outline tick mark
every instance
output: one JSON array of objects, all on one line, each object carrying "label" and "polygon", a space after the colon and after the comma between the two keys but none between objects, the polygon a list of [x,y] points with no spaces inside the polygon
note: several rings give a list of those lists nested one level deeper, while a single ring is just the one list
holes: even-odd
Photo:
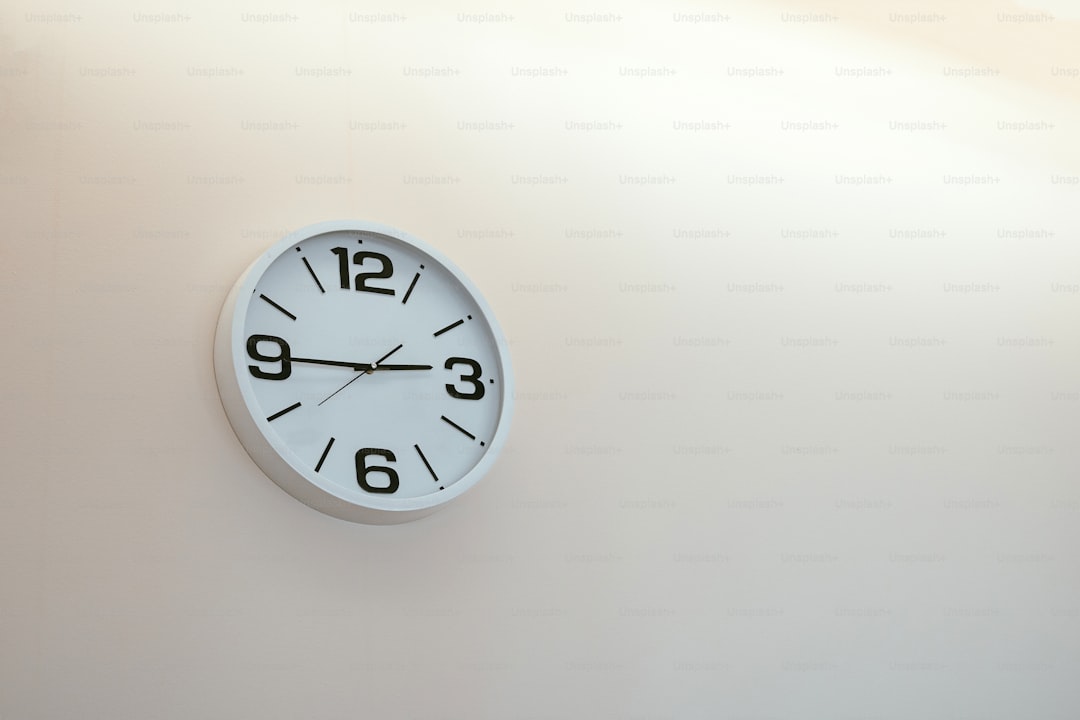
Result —
[{"label": "tick mark", "polygon": [[414,276],[402,300],[402,304],[405,304],[409,298],[417,282],[420,277],[420,273],[418,271]]},{"label": "tick mark", "polygon": [[464,323],[464,319],[458,319],[458,320],[443,328],[437,331],[433,335],[433,337],[437,337],[446,332],[447,332]]},{"label": "tick mark", "polygon": [[436,474],[432,468],[426,457],[420,448],[418,444],[414,444],[414,448],[415,448],[419,456],[435,482],[440,482]]},{"label": "tick mark", "polygon": [[468,437],[472,440],[476,440],[476,436],[471,433],[460,426],[445,416],[443,415],[441,419]]},{"label": "tick mark", "polygon": [[313,270],[307,258],[302,256],[302,260],[308,271],[316,283],[322,293],[325,293],[325,289],[316,275]]},{"label": "tick mark", "polygon": [[292,405],[284,409],[279,411],[268,417],[267,416],[267,421],[270,422],[292,411],[301,406],[301,402],[297,402]]},{"label": "tick mark", "polygon": [[295,321],[297,319],[296,316],[284,308],[280,305],[269,298],[264,294],[260,294],[260,298],[287,316],[291,319]]},{"label": "tick mark", "polygon": [[335,441],[335,437],[331,437],[319,459],[315,467],[315,472],[319,472],[331,448]]}]

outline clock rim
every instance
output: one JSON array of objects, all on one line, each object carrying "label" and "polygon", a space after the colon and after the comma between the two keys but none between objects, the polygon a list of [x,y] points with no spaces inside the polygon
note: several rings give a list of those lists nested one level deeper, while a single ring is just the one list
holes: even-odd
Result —
[{"label": "clock rim", "polygon": [[[341,519],[368,524],[393,524],[410,521],[430,514],[461,496],[485,476],[500,454],[508,434],[513,407],[514,387],[508,344],[490,307],[476,285],[441,251],[409,233],[383,223],[363,220],[332,220],[310,224],[288,233],[252,261],[234,284],[224,302],[219,316],[214,346],[215,376],[221,402],[234,432],[247,453],[260,469],[283,490],[314,509]],[[379,233],[417,249],[439,264],[457,280],[476,303],[494,338],[499,372],[502,382],[501,405],[495,431],[479,461],[463,476],[444,490],[417,497],[393,499],[345,489],[322,478],[286,445],[263,417],[247,375],[244,330],[244,323],[254,290],[271,264],[294,246],[316,236],[337,231],[353,231]]]}]

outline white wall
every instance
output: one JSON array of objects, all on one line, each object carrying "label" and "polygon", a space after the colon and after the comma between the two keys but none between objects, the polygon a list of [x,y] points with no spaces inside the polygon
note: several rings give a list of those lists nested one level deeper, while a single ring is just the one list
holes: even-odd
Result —
[{"label": "white wall", "polygon": [[[0,306],[3,356],[0,509],[0,717],[519,718],[1074,718],[1080,698],[1078,415],[1080,32],[1061,7],[976,2],[894,7],[853,2],[470,6],[302,4],[58,5],[15,1],[0,14]],[[511,340],[519,393],[512,434],[496,470],[454,507],[405,527],[365,527],[325,517],[287,496],[260,473],[233,436],[217,398],[211,363],[212,328],[227,289],[250,260],[291,228],[343,216],[377,220],[409,230],[450,254],[484,291]]]}]

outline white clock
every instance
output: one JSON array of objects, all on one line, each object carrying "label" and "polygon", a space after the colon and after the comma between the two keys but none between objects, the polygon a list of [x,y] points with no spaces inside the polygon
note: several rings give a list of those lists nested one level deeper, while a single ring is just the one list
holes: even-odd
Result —
[{"label": "white clock", "polygon": [[263,472],[291,495],[317,510],[345,520],[377,524],[401,523],[427,515],[466,492],[490,469],[506,438],[512,409],[513,387],[508,346],[489,307],[469,279],[438,251],[406,233],[372,222],[340,221],[310,225],[285,237],[252,263],[230,292],[221,311],[215,341],[215,373],[222,404],[239,441]]}]

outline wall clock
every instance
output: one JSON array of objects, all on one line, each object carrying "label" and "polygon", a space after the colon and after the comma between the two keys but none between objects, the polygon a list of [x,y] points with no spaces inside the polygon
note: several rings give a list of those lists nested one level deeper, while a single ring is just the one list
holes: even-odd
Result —
[{"label": "wall clock", "polygon": [[440,252],[406,233],[372,222],[339,221],[310,225],[287,236],[254,261],[235,284],[222,307],[215,339],[215,375],[223,407],[241,444],[266,475],[294,497],[325,514],[352,521],[377,524],[406,522],[427,515],[462,495],[489,470],[506,440],[512,408],[513,386],[508,348],[491,310],[471,281]]}]

